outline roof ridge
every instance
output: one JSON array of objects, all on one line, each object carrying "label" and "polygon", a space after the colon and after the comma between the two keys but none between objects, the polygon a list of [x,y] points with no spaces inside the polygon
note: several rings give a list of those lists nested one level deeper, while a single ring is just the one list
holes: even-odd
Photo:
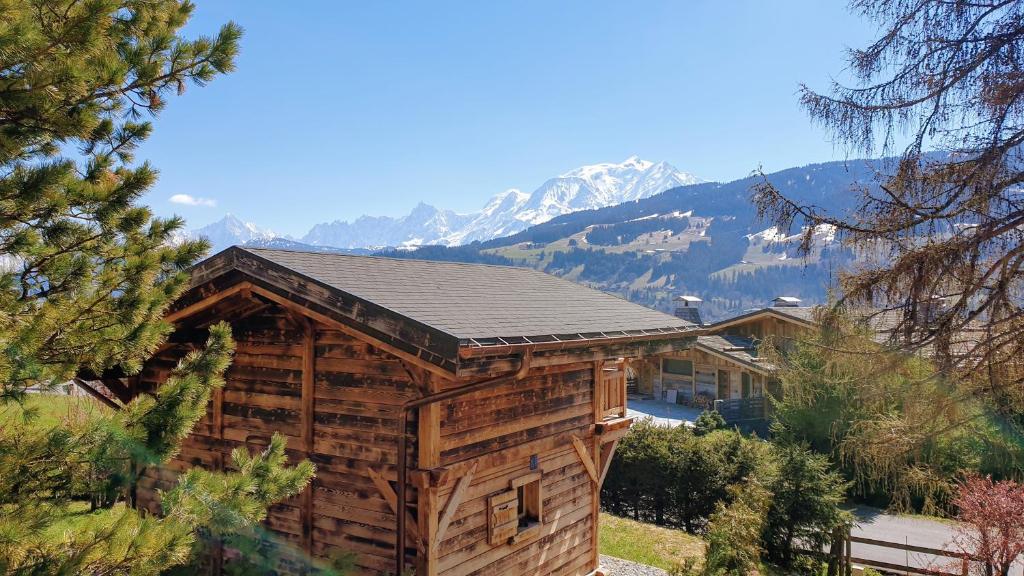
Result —
[{"label": "roof ridge", "polygon": [[420,258],[408,258],[396,256],[385,256],[377,254],[350,254],[334,252],[306,250],[301,249],[285,248],[252,247],[239,245],[235,245],[231,247],[247,251],[260,252],[286,252],[324,256],[332,256],[363,259],[368,259],[392,261],[405,261],[435,263],[472,267],[485,267],[509,269],[526,271],[547,274],[543,272],[529,267],[523,266],[496,264],[463,262],[446,260],[432,260]]}]

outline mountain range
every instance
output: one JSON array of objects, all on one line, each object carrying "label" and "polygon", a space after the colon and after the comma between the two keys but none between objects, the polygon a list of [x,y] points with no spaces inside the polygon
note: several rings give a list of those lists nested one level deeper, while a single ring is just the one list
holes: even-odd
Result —
[{"label": "mountain range", "polygon": [[[533,267],[670,313],[674,297],[684,293],[703,298],[702,311],[705,321],[719,319],[762,306],[777,295],[796,296],[808,304],[823,302],[838,272],[858,259],[858,255],[841,244],[833,229],[822,227],[814,230],[815,247],[806,257],[796,250],[801,230],[781,231],[762,222],[750,200],[751,189],[762,177],[753,176],[725,183],[709,182],[677,187],[649,197],[605,207],[568,213],[508,236],[459,246],[423,246],[414,251],[390,250],[381,254],[399,257],[448,260]],[[785,195],[804,205],[814,205],[835,214],[850,213],[857,197],[850,189],[876,186],[884,161],[855,160],[817,164],[784,170],[764,176]]]},{"label": "mountain range", "polygon": [[[725,183],[701,181],[668,165],[633,158],[619,164],[600,164],[579,168],[551,179],[529,195],[512,189],[491,199],[479,213],[458,214],[421,204],[403,218],[363,217],[351,222],[320,223],[301,239],[281,237],[268,230],[231,216],[191,233],[209,238],[217,250],[231,244],[352,253],[377,253],[387,256],[528,266],[606,291],[654,308],[671,311],[673,297],[686,292],[704,298],[704,318],[709,321],[762,305],[776,295],[796,296],[808,303],[822,302],[838,271],[859,257],[841,244],[829,228],[814,229],[815,249],[806,257],[795,250],[801,230],[781,231],[760,222],[750,199],[751,188],[761,178],[753,176]],[[852,187],[874,186],[885,161],[851,160],[786,169],[764,176],[788,197],[841,215],[854,209]]]},{"label": "mountain range", "polygon": [[[420,202],[408,215],[396,218],[384,216],[362,216],[352,221],[338,220],[317,224],[301,238],[287,240],[309,246],[351,249],[438,245],[453,246],[510,235],[559,216],[581,210],[589,210],[646,198],[675,187],[699,183],[699,179],[664,162],[652,162],[633,156],[620,163],[604,163],[580,167],[548,180],[530,194],[511,188],[494,196],[478,212],[461,214]],[[267,229],[243,221],[229,214],[221,220],[190,232],[191,237],[207,237],[216,251],[231,245],[266,241],[280,236]]]}]

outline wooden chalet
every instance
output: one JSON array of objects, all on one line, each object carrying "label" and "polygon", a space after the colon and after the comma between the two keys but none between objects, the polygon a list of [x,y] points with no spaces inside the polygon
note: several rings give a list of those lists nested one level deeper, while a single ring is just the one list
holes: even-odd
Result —
[{"label": "wooden chalet", "polygon": [[124,399],[155,389],[183,354],[204,343],[207,326],[224,319],[231,324],[238,348],[224,387],[216,393],[205,416],[168,467],[148,471],[138,490],[137,505],[158,512],[158,489],[172,488],[179,470],[195,465],[220,469],[234,447],[262,448],[275,431],[287,436],[290,456],[313,460],[318,475],[303,494],[272,509],[265,525],[290,543],[318,558],[351,551],[360,573],[383,574],[414,568],[418,575],[519,574],[599,574],[597,536],[600,487],[619,438],[627,432],[625,368],[633,360],[688,348],[697,331],[695,324],[529,269],[234,247],[195,266],[190,288],[167,315],[176,328],[167,345],[135,378],[105,377],[106,386]]},{"label": "wooden chalet", "polygon": [[[776,368],[759,356],[758,345],[763,338],[772,337],[782,346],[815,327],[814,308],[801,306],[799,300],[791,297],[780,297],[773,300],[769,306],[742,314],[713,324],[703,325],[703,332],[688,349],[649,358],[636,366],[640,373],[638,391],[672,403],[711,407],[716,400],[739,400],[763,397],[776,386],[774,375]],[[696,309],[699,299],[684,296],[678,298],[675,314],[679,317],[700,322],[700,315]]]}]

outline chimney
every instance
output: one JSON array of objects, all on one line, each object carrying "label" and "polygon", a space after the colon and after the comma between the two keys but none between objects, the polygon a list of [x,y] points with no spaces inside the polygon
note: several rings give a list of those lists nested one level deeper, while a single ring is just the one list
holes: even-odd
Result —
[{"label": "chimney", "polygon": [[700,315],[699,306],[702,301],[700,298],[690,295],[682,295],[674,298],[675,305],[674,314],[677,317],[699,326],[703,324],[702,319]]},{"label": "chimney", "polygon": [[779,308],[786,307],[800,307],[802,301],[798,298],[790,296],[778,296],[771,301],[771,307]]}]

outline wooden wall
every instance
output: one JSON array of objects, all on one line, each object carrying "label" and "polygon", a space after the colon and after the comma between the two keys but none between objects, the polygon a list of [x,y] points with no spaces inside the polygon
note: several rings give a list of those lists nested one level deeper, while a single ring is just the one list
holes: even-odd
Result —
[{"label": "wooden wall", "polygon": [[[373,479],[371,469],[393,483],[396,479],[396,431],[400,404],[423,393],[398,358],[353,338],[271,306],[232,325],[238,350],[223,387],[179,454],[167,467],[146,470],[136,498],[139,506],[155,511],[160,508],[155,490],[172,488],[178,471],[196,464],[216,469],[230,464],[230,451],[240,445],[259,450],[274,431],[287,435],[290,457],[313,459],[318,471],[310,491],[272,508],[265,524],[297,550],[321,557],[347,552],[356,553],[357,574],[387,574],[393,572],[395,514]],[[486,574],[589,574],[596,566],[596,517],[599,489],[595,476],[601,469],[600,445],[594,434],[594,362],[538,368],[525,379],[438,404],[432,414],[436,421],[433,462],[423,468],[473,469],[473,476],[450,516],[444,535],[428,554],[418,553],[411,537],[406,550],[410,566],[423,565],[428,555],[435,574],[451,575]],[[542,473],[543,515],[539,533],[525,541],[494,546],[488,542],[487,496],[508,489],[511,480],[532,473],[530,463],[533,455]],[[458,476],[423,491],[409,485],[410,517],[419,521],[421,533],[433,530],[458,481]],[[160,384],[180,356],[203,342],[182,342],[162,352],[145,367],[140,384],[144,390]],[[415,474],[424,457],[417,442],[417,411],[412,411],[407,431],[410,473]],[[573,439],[581,443],[592,460],[586,465]],[[313,363],[312,378],[305,378],[307,362]],[[429,527],[423,514],[434,515]]]},{"label": "wooden wall", "polygon": [[[593,364],[587,363],[551,369],[545,374],[533,376],[493,390],[479,392],[441,404],[441,464],[447,466],[463,463],[476,463],[477,471],[438,549],[438,573],[446,575],[523,574],[586,574],[593,570],[593,519],[596,501],[595,485],[573,446],[572,436],[591,442],[590,426],[593,422]],[[543,514],[540,532],[535,538],[520,543],[495,546],[488,543],[487,496],[508,488],[511,480],[531,473],[530,462],[532,454],[537,456],[538,469],[542,471]],[[445,502],[455,486],[453,482],[439,488],[439,502]]]},{"label": "wooden wall", "polygon": [[[716,394],[719,388],[718,371],[726,371],[729,375],[728,395],[717,399],[741,398],[742,394],[741,378],[744,372],[751,374],[752,387],[754,382],[762,382],[762,375],[737,362],[733,362],[719,356],[708,353],[702,350],[693,349],[666,355],[663,358],[693,361],[694,372],[698,370],[715,373]],[[692,396],[695,385],[695,375],[688,378],[677,377],[668,373],[652,372],[653,381],[650,387],[656,398],[663,399],[664,391],[674,387],[685,387],[689,389]],[[762,394],[751,394],[758,396]]]},{"label": "wooden wall", "polygon": [[[357,573],[385,573],[393,570],[395,515],[369,476],[368,467],[395,481],[397,408],[402,402],[419,394],[399,359],[337,331],[315,326],[314,355],[312,447],[307,446],[303,433],[303,375],[309,323],[275,307],[232,325],[237,348],[223,391],[216,395],[205,417],[184,444],[181,454],[165,469],[147,469],[137,496],[139,505],[154,511],[160,509],[154,489],[173,487],[177,470],[196,464],[216,468],[220,462],[230,465],[230,450],[240,445],[258,451],[274,431],[288,436],[289,455],[297,460],[308,457],[318,466],[310,495],[300,495],[271,509],[265,525],[298,549],[322,558],[345,551],[356,553]],[[163,381],[176,360],[191,346],[183,343],[162,353],[146,367],[142,379],[149,387]],[[416,450],[415,434],[407,435],[411,455]],[[415,431],[416,413],[411,413],[409,431]],[[416,502],[415,488],[410,490],[409,502]],[[312,507],[304,502],[311,495]]]}]

